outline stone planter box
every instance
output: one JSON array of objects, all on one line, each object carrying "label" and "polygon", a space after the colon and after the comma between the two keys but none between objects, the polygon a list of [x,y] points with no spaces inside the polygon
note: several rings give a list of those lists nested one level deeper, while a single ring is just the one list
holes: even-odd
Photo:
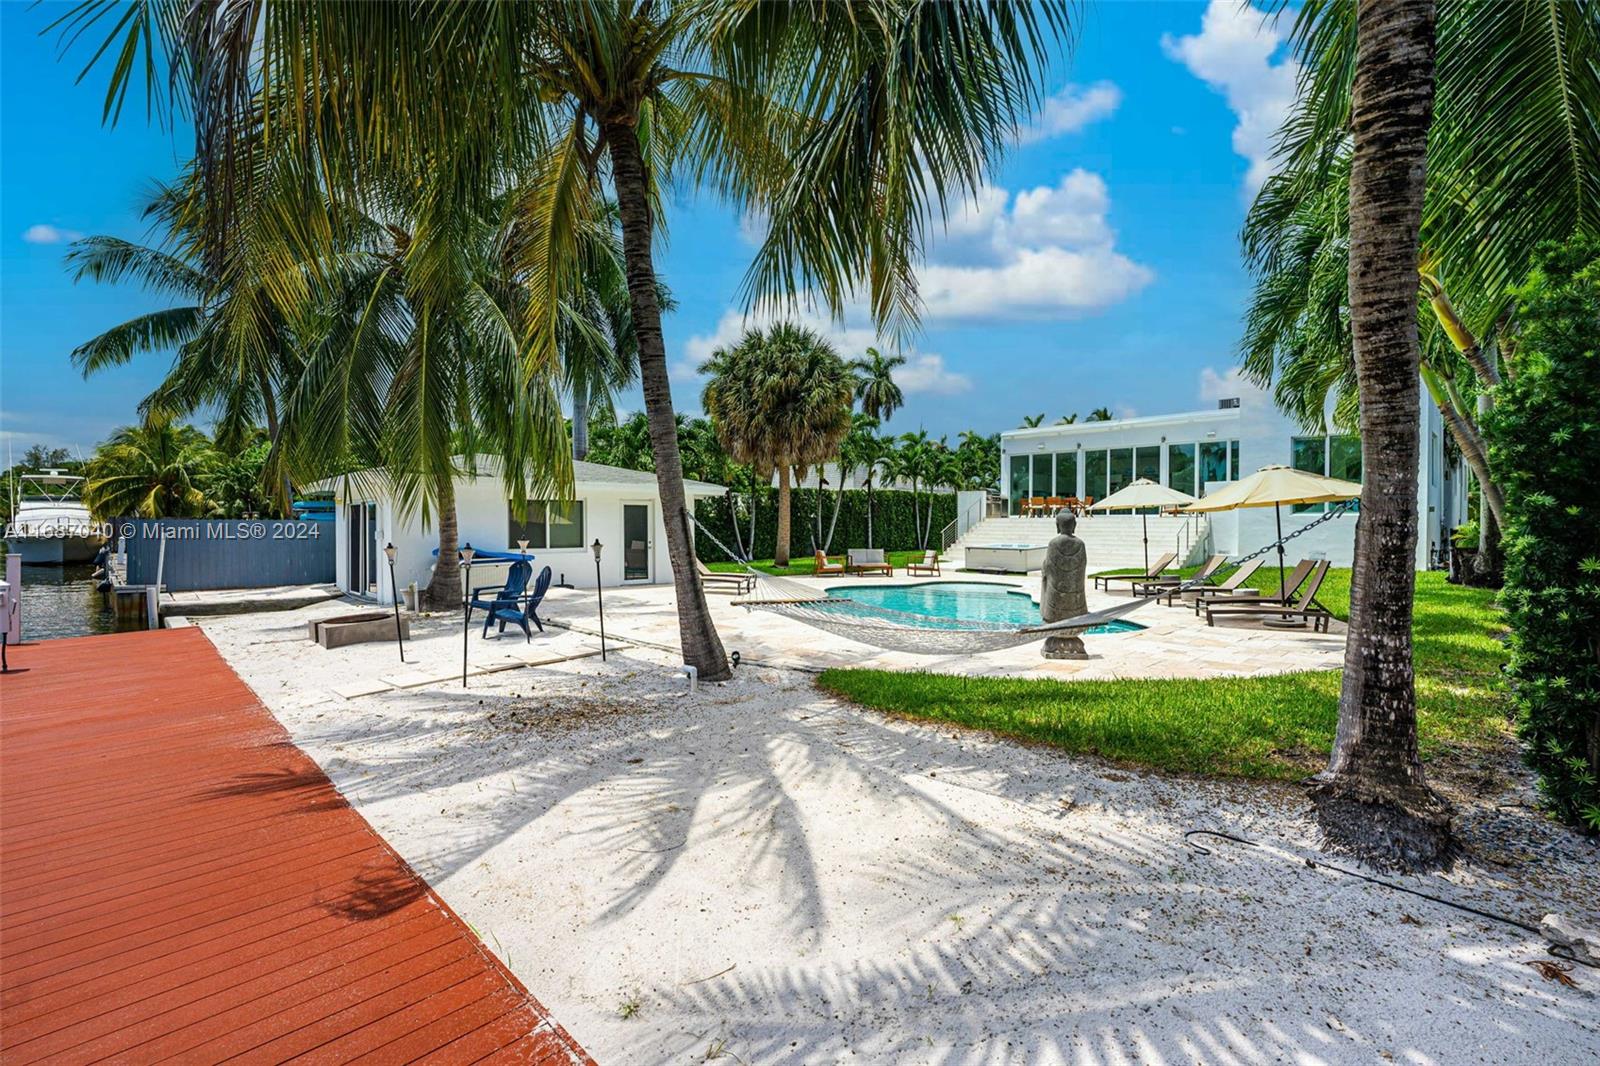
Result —
[{"label": "stone planter box", "polygon": [[[390,612],[370,611],[364,613],[331,617],[307,623],[308,636],[323,647],[330,649],[366,642],[395,640],[396,631],[395,616]],[[409,620],[402,614],[399,625],[401,638],[409,639]]]}]

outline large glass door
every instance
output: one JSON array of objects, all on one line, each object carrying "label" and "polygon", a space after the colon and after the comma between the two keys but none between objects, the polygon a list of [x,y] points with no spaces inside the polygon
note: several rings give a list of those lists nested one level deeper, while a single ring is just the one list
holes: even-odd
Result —
[{"label": "large glass door", "polygon": [[366,595],[375,591],[377,570],[376,563],[376,504],[367,503],[347,505],[347,591],[360,595]]},{"label": "large glass door", "polygon": [[623,581],[649,582],[651,576],[650,571],[651,554],[650,549],[650,506],[646,504],[623,504]]}]

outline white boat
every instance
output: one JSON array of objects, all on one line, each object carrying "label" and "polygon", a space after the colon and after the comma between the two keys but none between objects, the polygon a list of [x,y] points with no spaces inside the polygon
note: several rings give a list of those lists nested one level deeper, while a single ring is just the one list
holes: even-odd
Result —
[{"label": "white boat", "polygon": [[60,565],[90,561],[107,539],[100,525],[92,520],[90,513],[79,497],[83,479],[57,470],[48,470],[41,473],[18,475],[13,516],[5,531],[6,549],[30,565]]}]

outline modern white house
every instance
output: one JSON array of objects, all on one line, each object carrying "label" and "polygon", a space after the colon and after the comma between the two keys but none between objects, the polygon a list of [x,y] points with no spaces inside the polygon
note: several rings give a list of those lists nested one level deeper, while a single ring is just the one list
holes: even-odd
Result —
[{"label": "modern white house", "polygon": [[[1219,400],[1217,409],[1010,430],[1002,433],[1002,482],[1010,515],[1021,514],[1023,500],[1039,497],[1102,499],[1141,476],[1197,497],[1266,465],[1281,464],[1351,481],[1361,481],[1360,441],[1354,436],[1308,433],[1278,411],[1266,395]],[[1418,570],[1437,565],[1452,529],[1466,517],[1466,467],[1446,449],[1446,429],[1436,408],[1424,392],[1418,411],[1421,434],[1418,489],[1419,534],[1416,556]],[[1211,513],[1205,537],[1195,542],[1193,555],[1210,552],[1244,555],[1276,540],[1273,508]],[[1337,566],[1351,565],[1357,516],[1352,510],[1289,542],[1291,557],[1327,558]],[[1286,536],[1324,516],[1325,505],[1282,508],[1283,529]],[[1109,516],[1096,516],[1086,521],[1097,524]]]},{"label": "modern white house", "polygon": [[[499,553],[524,552],[532,556],[535,575],[546,565],[552,567],[554,582],[594,588],[597,574],[592,542],[602,543],[599,579],[604,587],[668,582],[672,579],[655,473],[584,462],[574,462],[574,499],[569,503],[531,500],[524,516],[514,511],[492,457],[479,457],[476,476],[458,475],[454,482],[460,543]],[[345,591],[386,605],[394,600],[384,546],[395,545],[394,581],[403,592],[413,582],[424,588],[430,579],[438,545],[437,522],[425,524],[419,513],[405,513],[377,470],[329,480],[316,488],[334,491],[338,586]],[[473,564],[471,581],[475,588],[501,582],[510,562],[480,559]],[[685,479],[685,488],[690,500],[724,495],[723,486]]]}]

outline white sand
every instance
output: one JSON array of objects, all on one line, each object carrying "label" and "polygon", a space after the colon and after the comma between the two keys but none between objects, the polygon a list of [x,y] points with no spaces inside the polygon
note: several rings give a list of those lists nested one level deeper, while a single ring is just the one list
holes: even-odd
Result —
[{"label": "white sand", "polygon": [[[398,668],[392,644],[325,652],[293,634],[304,618],[349,609],[336,605],[286,614],[205,620],[203,629],[347,796],[601,1063],[725,1062],[1240,1063],[1288,1062],[1543,1063],[1593,1062],[1600,1043],[1600,971],[1577,969],[1577,990],[1544,979],[1524,961],[1548,956],[1535,936],[1303,865],[1311,835],[1298,790],[1144,776],[967,732],[890,720],[819,695],[801,673],[749,670],[690,699],[663,654],[640,647],[599,659],[474,677],[470,690],[447,686],[342,700],[329,689]],[[1592,846],[1572,839],[1570,856],[1554,867],[1474,868],[1405,883],[1535,922],[1554,900],[1600,900],[1600,863]],[[436,668],[461,652],[456,623],[419,621],[411,653]],[[1181,835],[1195,826],[1225,829],[1263,842],[1259,851],[1212,840],[1212,856],[1191,853]],[[576,648],[590,639],[553,631],[537,648]],[[523,648],[522,639],[478,643],[476,657]]]}]

